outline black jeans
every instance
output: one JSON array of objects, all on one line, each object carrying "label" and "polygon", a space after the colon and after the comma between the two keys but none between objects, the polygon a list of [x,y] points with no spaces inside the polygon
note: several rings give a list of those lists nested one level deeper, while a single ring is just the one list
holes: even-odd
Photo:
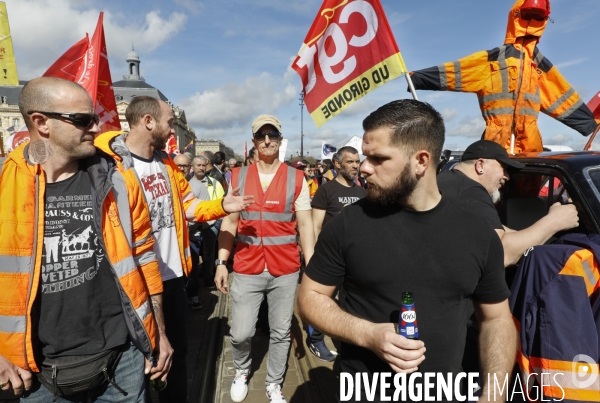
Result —
[{"label": "black jeans", "polygon": [[161,392],[159,392],[159,401],[162,403],[185,403],[187,399],[187,380],[186,357],[188,345],[186,324],[188,308],[187,307],[185,284],[183,276],[169,280],[163,282],[163,314],[165,322],[166,334],[171,346],[174,350],[171,368],[167,377],[167,387]]},{"label": "black jeans", "polygon": [[202,252],[202,239],[200,238],[193,237],[190,232],[190,251],[192,263],[192,268],[187,280],[186,289],[187,298],[198,297],[199,287],[200,265],[199,260],[199,256]]},{"label": "black jeans", "polygon": [[215,267],[214,265],[216,257],[217,237],[214,227],[210,228],[204,229],[201,230],[202,236],[202,252],[203,264],[202,262],[203,269],[203,273],[205,285],[214,285]]}]

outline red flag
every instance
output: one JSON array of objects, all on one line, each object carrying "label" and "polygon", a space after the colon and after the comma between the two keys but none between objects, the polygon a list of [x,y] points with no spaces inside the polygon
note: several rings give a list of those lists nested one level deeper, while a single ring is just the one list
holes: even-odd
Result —
[{"label": "red flag", "polygon": [[173,134],[168,139],[166,144],[165,151],[168,154],[176,154],[176,155],[180,154],[180,152],[178,148],[177,141]]},{"label": "red flag", "polygon": [[301,76],[307,108],[318,128],[355,101],[376,88],[406,73],[407,70],[379,0],[325,0],[305,39],[292,68]]},{"label": "red flag", "polygon": [[89,45],[89,39],[87,33],[85,37],[74,45],[61,56],[43,75],[47,77],[57,77],[72,81],[76,81],[76,76]]},{"label": "red flag", "polygon": [[110,131],[121,130],[121,128],[118,116],[110,72],[103,28],[103,12],[101,12],[98,21],[97,26],[82,63],[77,74],[77,82],[85,88],[94,102],[95,109],[95,113],[100,116],[100,133]]},{"label": "red flag", "polygon": [[600,90],[587,104],[587,105],[594,115],[595,120],[596,119],[600,119]]}]

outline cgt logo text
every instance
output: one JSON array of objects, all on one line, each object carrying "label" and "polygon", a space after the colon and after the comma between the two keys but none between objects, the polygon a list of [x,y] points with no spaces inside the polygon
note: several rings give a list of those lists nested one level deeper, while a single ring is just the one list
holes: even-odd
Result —
[{"label": "cgt logo text", "polygon": [[[408,399],[412,401],[477,401],[481,394],[481,389],[478,381],[479,373],[414,373],[410,374],[385,372],[369,374],[365,373],[352,373],[342,372],[340,376],[340,401],[361,401],[363,397],[367,401],[404,401]],[[526,379],[517,374],[514,382],[510,384],[510,375],[507,374],[504,378],[488,374],[487,385],[487,401],[496,401],[506,395],[506,401],[562,401],[565,397],[565,392],[558,382],[563,374],[555,371],[551,373],[530,373]],[[542,393],[545,387],[553,387],[562,391],[562,395],[549,397]]]}]

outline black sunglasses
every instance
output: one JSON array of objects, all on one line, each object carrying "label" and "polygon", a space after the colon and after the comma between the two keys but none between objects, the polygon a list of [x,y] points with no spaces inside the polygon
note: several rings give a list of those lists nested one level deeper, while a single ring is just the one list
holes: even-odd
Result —
[{"label": "black sunglasses", "polygon": [[62,118],[72,123],[73,125],[87,129],[91,128],[95,123],[96,125],[99,123],[100,119],[99,115],[94,114],[82,113],[69,113],[55,112],[33,111],[28,111],[27,114],[30,115],[34,113],[40,113],[51,117],[55,117]]},{"label": "black sunglasses", "polygon": [[254,133],[253,136],[255,140],[260,141],[264,141],[266,136],[268,136],[270,140],[274,141],[278,141],[281,137],[281,133],[280,133],[276,131],[271,131],[267,132],[262,132]]}]

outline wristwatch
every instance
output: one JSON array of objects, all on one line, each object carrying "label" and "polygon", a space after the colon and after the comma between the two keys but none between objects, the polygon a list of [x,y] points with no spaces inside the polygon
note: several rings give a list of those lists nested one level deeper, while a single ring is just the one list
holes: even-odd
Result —
[{"label": "wristwatch", "polygon": [[227,263],[227,261],[226,260],[222,260],[216,259],[215,262],[215,267],[219,266],[220,265],[226,265]]}]

